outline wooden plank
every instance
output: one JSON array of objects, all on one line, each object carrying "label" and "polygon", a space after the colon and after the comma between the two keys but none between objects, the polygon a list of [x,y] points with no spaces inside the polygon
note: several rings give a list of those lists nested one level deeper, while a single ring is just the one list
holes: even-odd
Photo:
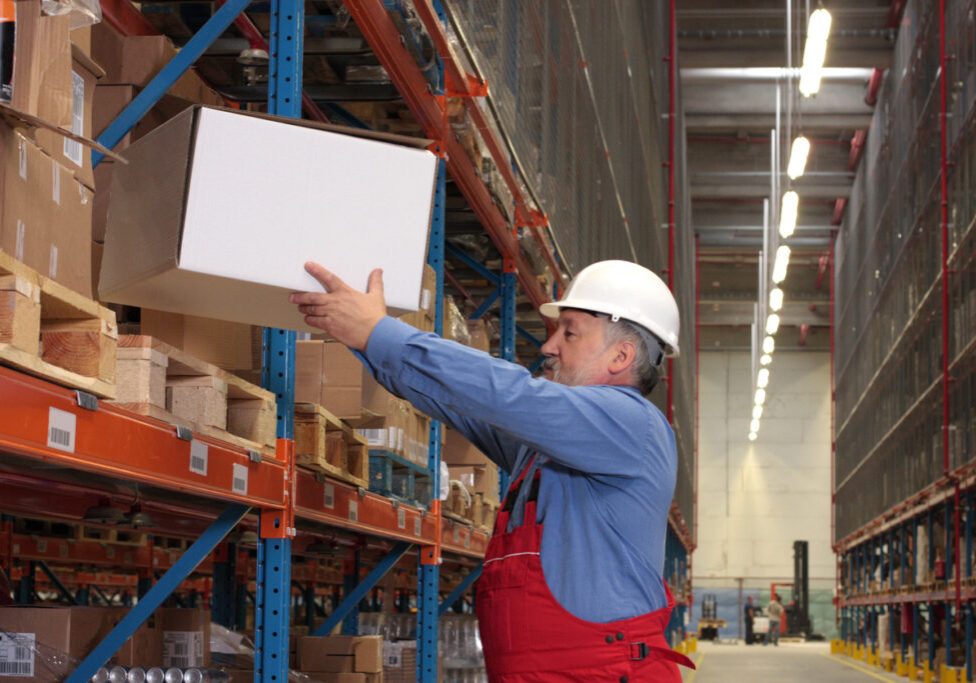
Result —
[{"label": "wooden plank", "polygon": [[296,463],[309,469],[324,473],[357,486],[367,488],[369,467],[367,442],[349,426],[323,407],[315,404],[301,403],[295,405],[295,439]]},{"label": "wooden plank", "polygon": [[115,394],[115,350],[118,337],[114,312],[50,279],[46,278],[7,254],[0,252],[0,362],[63,385],[84,390],[104,398],[113,398]]},{"label": "wooden plank", "polygon": [[269,457],[275,458],[275,448],[242,438],[227,431],[204,425],[178,417],[158,406],[147,403],[124,403],[116,402],[119,407],[129,411],[156,419],[174,426],[183,427],[198,435],[205,436],[224,441],[232,445],[251,451],[255,451]]}]

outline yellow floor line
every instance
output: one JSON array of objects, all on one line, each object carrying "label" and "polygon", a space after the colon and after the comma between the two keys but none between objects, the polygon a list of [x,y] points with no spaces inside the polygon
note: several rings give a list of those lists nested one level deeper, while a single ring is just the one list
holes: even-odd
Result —
[{"label": "yellow floor line", "polygon": [[891,683],[892,679],[884,677],[869,670],[846,660],[845,658],[825,653],[820,653],[825,657],[861,672],[877,680],[882,681],[885,683]]},{"label": "yellow floor line", "polygon": [[697,674],[701,667],[701,663],[706,653],[700,652],[698,657],[696,661],[695,660],[696,669],[690,671],[690,673],[687,679],[684,683],[693,683]]}]

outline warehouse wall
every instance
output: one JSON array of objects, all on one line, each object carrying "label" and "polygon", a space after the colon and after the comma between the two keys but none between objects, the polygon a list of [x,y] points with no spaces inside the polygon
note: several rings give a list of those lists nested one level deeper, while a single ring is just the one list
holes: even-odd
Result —
[{"label": "warehouse wall", "polygon": [[[760,595],[767,601],[770,582],[793,580],[793,541],[806,539],[810,544],[810,570],[815,630],[826,634],[832,627],[832,610],[829,605],[835,572],[830,540],[830,388],[828,353],[808,352],[776,353],[758,441],[749,443],[747,436],[752,406],[751,359],[747,352],[705,352],[701,353],[699,504],[698,547],[692,559],[697,606],[702,593],[720,593],[720,607],[735,613],[740,578],[746,594]],[[733,624],[726,635],[736,636]]]}]

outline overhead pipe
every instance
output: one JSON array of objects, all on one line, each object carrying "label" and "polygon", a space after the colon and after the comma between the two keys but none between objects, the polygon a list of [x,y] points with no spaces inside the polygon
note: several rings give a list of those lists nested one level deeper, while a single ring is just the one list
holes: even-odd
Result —
[{"label": "overhead pipe", "polygon": [[[669,0],[669,51],[666,59],[668,66],[668,90],[669,94],[668,115],[668,250],[667,283],[670,290],[674,293],[675,283],[674,271],[675,267],[675,181],[676,163],[675,140],[676,94],[676,25],[675,0]],[[666,414],[668,422],[673,425],[674,419],[674,361],[670,357],[667,362],[667,379]]]},{"label": "overhead pipe", "polygon": [[848,170],[852,173],[856,171],[864,151],[865,142],[867,133],[867,129],[858,129],[853,135],[850,144],[850,152],[848,162]]},{"label": "overhead pipe", "polygon": [[865,104],[872,107],[876,105],[880,88],[883,81],[884,70],[880,68],[875,68],[872,72],[868,82],[867,91],[864,100]]}]

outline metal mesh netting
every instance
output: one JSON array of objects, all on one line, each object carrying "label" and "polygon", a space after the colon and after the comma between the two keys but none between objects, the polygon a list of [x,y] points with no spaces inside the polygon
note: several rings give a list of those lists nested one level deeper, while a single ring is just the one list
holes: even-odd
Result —
[{"label": "metal mesh netting", "polygon": [[[896,43],[894,61],[883,86],[837,244],[836,391],[836,533],[839,540],[942,477],[942,337],[940,202],[938,4],[919,1],[908,3]],[[954,379],[950,399],[952,409],[951,468],[970,461],[975,446],[973,393],[976,389],[976,282],[973,275],[973,220],[976,215],[976,140],[973,101],[976,90],[976,26],[973,19],[974,0],[950,0],[947,11],[949,70],[948,118],[950,257],[950,371]]]},{"label": "metal mesh netting", "polygon": [[[617,258],[636,261],[660,273],[667,267],[668,241],[667,223],[668,93],[668,4],[638,0],[584,1],[449,0],[445,4],[486,80],[503,129],[510,138],[528,185],[532,187],[550,219],[553,234],[572,273],[597,260]],[[680,464],[676,497],[688,526],[693,527],[694,421],[694,247],[682,160],[675,197],[678,229],[676,287],[684,325],[681,342],[685,354],[675,364],[675,405]],[[654,393],[660,406],[665,392],[663,386]],[[684,139],[679,119],[677,129],[679,140]]]}]

